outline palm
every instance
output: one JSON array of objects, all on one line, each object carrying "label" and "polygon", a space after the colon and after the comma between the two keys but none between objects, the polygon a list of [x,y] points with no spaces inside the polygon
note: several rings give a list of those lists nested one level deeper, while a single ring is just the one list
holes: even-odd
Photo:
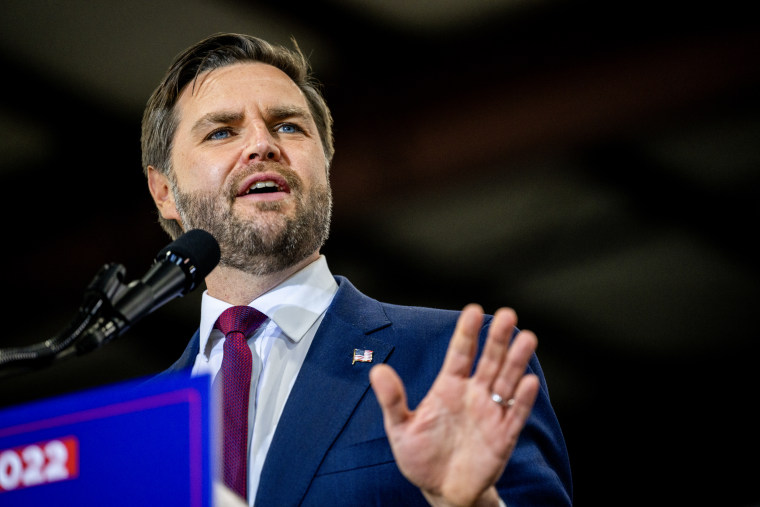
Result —
[{"label": "palm", "polygon": [[[408,410],[402,382],[388,365],[377,365],[372,372],[372,382],[384,414],[386,431],[397,463],[403,474],[423,491],[430,500],[450,505],[471,505],[496,481],[503,471],[534,401],[538,388],[536,377],[524,375],[526,364],[535,348],[536,338],[528,332],[521,332],[507,351],[516,319],[512,310],[501,310],[495,315],[484,351],[474,375],[470,376],[483,311],[474,304],[465,309],[459,321],[442,368],[430,391],[414,411]],[[493,392],[516,399],[514,406],[508,409],[490,399]]]}]

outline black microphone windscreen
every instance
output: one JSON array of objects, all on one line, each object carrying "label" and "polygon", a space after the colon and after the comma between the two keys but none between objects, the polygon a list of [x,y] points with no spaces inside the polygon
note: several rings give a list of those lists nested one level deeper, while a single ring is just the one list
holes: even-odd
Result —
[{"label": "black microphone windscreen", "polygon": [[157,260],[163,260],[169,252],[185,259],[189,259],[196,269],[195,275],[196,279],[203,279],[214,269],[219,262],[220,258],[220,249],[218,244],[214,237],[206,231],[201,229],[192,229],[175,240],[160,251],[156,257]]}]

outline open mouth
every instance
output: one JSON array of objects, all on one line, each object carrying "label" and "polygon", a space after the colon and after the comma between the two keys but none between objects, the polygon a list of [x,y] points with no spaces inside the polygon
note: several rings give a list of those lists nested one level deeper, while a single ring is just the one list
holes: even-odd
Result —
[{"label": "open mouth", "polygon": [[268,175],[260,174],[248,179],[239,189],[238,197],[245,196],[271,194],[281,193],[288,194],[291,192],[290,186],[284,177],[270,172]]},{"label": "open mouth", "polygon": [[252,185],[247,191],[244,195],[261,194],[280,192],[287,191],[274,181],[268,180],[266,181],[259,181]]}]

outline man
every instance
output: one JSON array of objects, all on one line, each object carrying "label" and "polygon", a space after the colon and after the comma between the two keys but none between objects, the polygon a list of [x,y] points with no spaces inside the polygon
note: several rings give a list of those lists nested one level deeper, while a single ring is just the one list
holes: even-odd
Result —
[{"label": "man", "polygon": [[332,117],[297,46],[294,52],[247,35],[217,34],[180,53],[148,103],[143,120],[143,164],[161,224],[173,238],[193,228],[209,230],[220,243],[221,261],[206,279],[200,326],[181,358],[167,371],[216,375],[223,366],[225,337],[214,325],[224,310],[234,305],[253,307],[266,315],[266,320],[247,341],[254,358],[247,453],[247,494],[249,505],[504,505],[513,506],[570,505],[571,481],[565,445],[535,352],[536,337],[528,331],[516,332],[516,313],[504,307],[488,317],[473,303],[460,312],[402,307],[380,303],[361,294],[343,277],[333,277],[320,250],[328,235],[332,201],[328,179],[333,150]]}]

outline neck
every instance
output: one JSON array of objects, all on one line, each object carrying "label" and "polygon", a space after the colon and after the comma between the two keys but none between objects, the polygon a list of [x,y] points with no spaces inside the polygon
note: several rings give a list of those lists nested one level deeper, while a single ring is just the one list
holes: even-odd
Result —
[{"label": "neck", "polygon": [[284,270],[264,275],[255,275],[233,268],[222,266],[217,267],[205,278],[208,294],[233,305],[246,305],[255,299],[278,285],[306,266],[318,259],[320,252],[315,252],[300,262]]}]

